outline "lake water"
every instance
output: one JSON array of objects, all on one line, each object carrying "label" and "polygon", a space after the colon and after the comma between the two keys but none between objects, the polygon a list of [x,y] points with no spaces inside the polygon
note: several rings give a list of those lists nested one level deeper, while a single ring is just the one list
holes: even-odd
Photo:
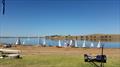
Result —
[{"label": "lake water", "polygon": [[[43,44],[43,39],[33,38],[21,38],[20,40],[22,44],[24,41],[24,45],[34,45]],[[120,42],[102,42],[100,43],[105,45],[103,46],[106,48],[120,48]],[[15,43],[17,39],[18,38],[0,38],[0,43],[8,43],[15,44]],[[49,39],[45,40],[46,44],[49,46],[57,46],[58,44],[58,40],[47,40]],[[77,39],[77,43],[78,47],[82,47],[84,41],[78,40]],[[90,41],[86,41],[85,45],[86,43],[86,47],[90,47],[91,43]],[[64,44],[66,41],[65,40],[61,40],[61,45],[64,46]],[[92,42],[94,45],[94,47],[97,47],[98,42]]]}]

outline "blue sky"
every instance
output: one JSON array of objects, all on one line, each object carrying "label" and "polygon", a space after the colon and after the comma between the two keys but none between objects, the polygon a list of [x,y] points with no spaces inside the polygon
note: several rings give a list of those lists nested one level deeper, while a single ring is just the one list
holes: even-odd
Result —
[{"label": "blue sky", "polygon": [[[99,33],[112,34],[120,34],[119,27],[120,29],[120,0],[6,0],[6,12],[4,16],[2,14],[1,9],[0,7],[0,35],[3,36],[34,36],[38,35],[42,36],[47,35],[56,35],[54,34],[63,35],[72,35],[91,34]],[[1,4],[0,6],[1,7]]]}]

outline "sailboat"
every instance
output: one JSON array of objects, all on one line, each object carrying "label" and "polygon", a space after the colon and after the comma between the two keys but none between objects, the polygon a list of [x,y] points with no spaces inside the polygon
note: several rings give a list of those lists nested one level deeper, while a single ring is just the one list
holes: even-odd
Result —
[{"label": "sailboat", "polygon": [[61,47],[61,41],[59,39],[58,46]]},{"label": "sailboat", "polygon": [[82,47],[85,48],[86,47],[85,44],[86,41],[84,40]]},{"label": "sailboat", "polygon": [[93,48],[94,46],[94,44],[92,42],[90,47]]},{"label": "sailboat", "polygon": [[15,44],[18,45],[18,38],[17,41],[16,40]]},{"label": "sailboat", "polygon": [[75,47],[79,47],[77,45],[77,40],[75,40]]},{"label": "sailboat", "polygon": [[70,40],[70,46],[72,46],[72,40]]},{"label": "sailboat", "polygon": [[24,45],[25,43],[23,40],[22,44]]},{"label": "sailboat", "polygon": [[43,46],[47,45],[46,44],[46,41],[44,37],[43,42]]},{"label": "sailboat", "polygon": [[15,44],[18,45],[20,45],[21,44],[20,39],[21,38],[18,38]]},{"label": "sailboat", "polygon": [[64,42],[64,46],[66,49],[68,42],[66,39]]},{"label": "sailboat", "polygon": [[98,48],[100,48],[101,44],[99,40],[97,47]]}]

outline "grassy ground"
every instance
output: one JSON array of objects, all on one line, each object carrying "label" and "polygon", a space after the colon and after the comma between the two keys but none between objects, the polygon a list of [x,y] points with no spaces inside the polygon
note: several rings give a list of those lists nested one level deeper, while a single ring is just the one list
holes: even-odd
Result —
[{"label": "grassy ground", "polygon": [[[82,50],[83,49],[75,48],[75,49],[69,48],[69,49],[64,49],[64,48],[59,49],[59,48],[55,48],[55,49],[52,48],[39,48],[40,50],[38,51],[38,49],[35,50],[33,47],[34,50],[31,50],[31,51],[33,51],[33,54],[29,54],[27,52],[29,52],[30,50],[29,50],[30,48],[27,49],[27,47],[25,51],[25,48],[20,50],[24,50],[23,52],[23,58],[22,59],[0,59],[0,67],[95,67],[92,65],[88,63],[84,62],[84,58],[83,58],[83,55],[82,52],[85,52],[86,51],[87,52],[87,51],[90,51],[91,52],[91,51],[94,51],[95,52],[94,50],[96,50],[96,49],[88,49],[88,50]],[[119,49],[116,50],[116,49],[112,49],[113,52],[108,52],[105,50],[108,54],[107,54],[108,60],[107,60],[107,63],[105,64],[105,67],[120,67],[120,63],[119,63],[120,62],[120,54],[118,54],[119,53]],[[45,51],[45,49],[49,49]],[[111,50],[111,49],[107,49],[107,50]],[[37,50],[37,52],[34,52],[35,51]],[[78,51],[79,53],[75,52]],[[67,50],[67,53],[66,53],[66,50]],[[79,50],[81,50],[80,52]],[[53,52],[54,50],[55,52]],[[50,53],[47,53],[50,52]],[[26,50],[28,50],[26,51]],[[61,50],[63,50],[61,51]],[[90,50],[92,50],[90,51]],[[69,51],[71,51],[69,52]],[[116,51],[114,52],[114,51]],[[35,47],[36,48],[36,47]],[[56,51],[55,51],[56,50]],[[118,52],[117,52],[118,51]],[[62,53],[61,52],[62,52]],[[112,55],[113,54],[113,55]]]},{"label": "grassy ground", "polygon": [[[0,59],[0,67],[94,67],[94,66],[88,63],[85,63],[83,60],[83,56],[80,56],[76,55],[78,56],[74,55],[76,56],[72,55],[29,55],[31,56],[26,56],[22,58],[24,59]],[[105,65],[105,67],[120,67],[120,62],[119,64],[120,60],[120,59],[115,58],[117,59],[111,57],[111,58],[108,59],[108,61]]]}]

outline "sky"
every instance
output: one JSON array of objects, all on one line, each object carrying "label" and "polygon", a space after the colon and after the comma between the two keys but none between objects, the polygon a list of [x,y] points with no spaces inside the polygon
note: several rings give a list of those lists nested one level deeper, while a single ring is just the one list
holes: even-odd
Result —
[{"label": "sky", "polygon": [[107,34],[120,34],[120,0],[6,0],[6,8],[5,15],[2,15],[2,5],[1,0],[0,1],[0,36],[36,36],[55,35],[77,35],[92,34],[96,34],[100,33]]}]

